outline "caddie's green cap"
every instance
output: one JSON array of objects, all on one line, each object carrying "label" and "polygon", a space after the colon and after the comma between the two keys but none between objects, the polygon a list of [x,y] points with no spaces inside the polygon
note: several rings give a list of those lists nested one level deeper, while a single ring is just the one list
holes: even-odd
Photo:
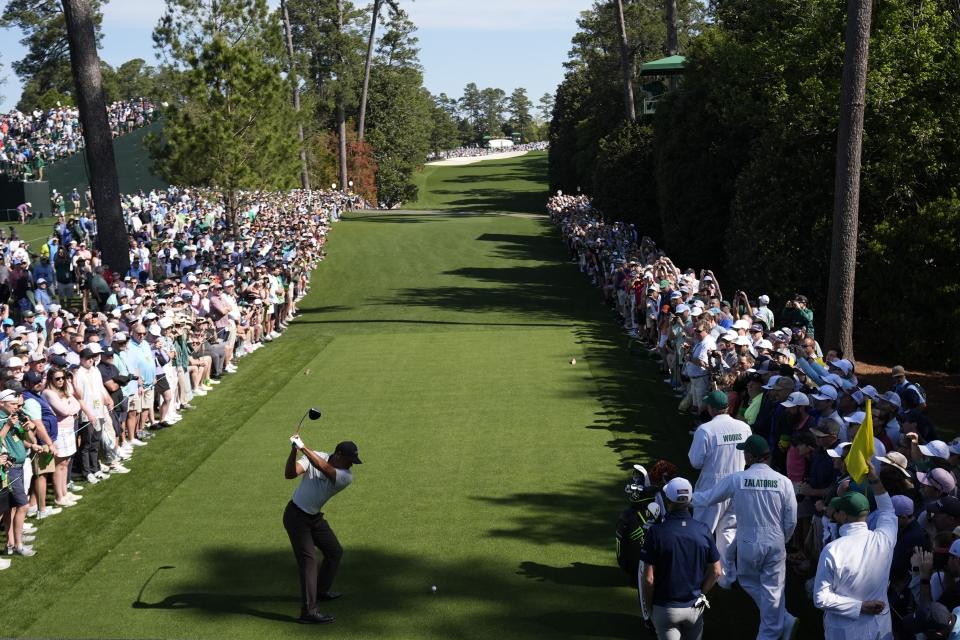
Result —
[{"label": "caddie's green cap", "polygon": [[717,409],[725,409],[728,405],[728,395],[724,392],[719,390],[715,390],[703,397],[702,402],[708,406]]},{"label": "caddie's green cap", "polygon": [[855,517],[863,516],[869,514],[869,503],[867,499],[863,494],[849,490],[844,496],[832,498],[828,506],[836,511],[843,512]]},{"label": "caddie's green cap", "polygon": [[765,438],[758,435],[751,435],[743,442],[736,445],[736,448],[755,456],[762,456],[769,453],[769,446]]}]

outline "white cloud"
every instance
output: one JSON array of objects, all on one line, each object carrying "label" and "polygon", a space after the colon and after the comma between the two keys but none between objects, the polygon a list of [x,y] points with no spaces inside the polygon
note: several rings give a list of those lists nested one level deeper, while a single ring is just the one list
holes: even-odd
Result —
[{"label": "white cloud", "polygon": [[417,26],[422,29],[457,29],[487,31],[527,31],[572,30],[581,11],[588,9],[593,5],[593,0],[414,0],[410,2],[402,2]]}]

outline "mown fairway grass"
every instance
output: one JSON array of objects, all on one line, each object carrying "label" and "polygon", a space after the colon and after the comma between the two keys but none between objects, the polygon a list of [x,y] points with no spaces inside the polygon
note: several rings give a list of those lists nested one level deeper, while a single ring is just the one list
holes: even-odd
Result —
[{"label": "mown fairway grass", "polygon": [[417,178],[420,198],[408,208],[419,210],[470,211],[475,212],[500,212],[505,211],[543,213],[547,195],[547,152],[542,151],[504,160],[490,160],[462,166],[425,166]]},{"label": "mown fairway grass", "polygon": [[[356,213],[338,225],[301,316],[280,340],[253,355],[185,420],[136,454],[130,474],[88,489],[80,506],[41,523],[36,558],[16,560],[0,577],[0,635],[21,637],[262,638],[623,638],[641,638],[635,595],[625,584],[613,556],[613,521],[624,504],[623,485],[629,464],[659,456],[682,460],[689,437],[651,363],[630,356],[610,314],[572,263],[547,220],[483,211],[470,213]],[[325,509],[347,552],[335,587],[347,595],[323,609],[339,617],[331,628],[302,627],[292,621],[299,609],[295,562],[280,521],[294,484],[281,478],[289,435],[307,406],[322,407],[324,417],[303,427],[306,444],[328,450],[341,439],[355,439],[365,464],[356,468],[355,483]],[[715,597],[708,637],[744,638],[756,632],[756,613],[742,594]],[[543,160],[531,155],[527,169],[543,187]]]}]

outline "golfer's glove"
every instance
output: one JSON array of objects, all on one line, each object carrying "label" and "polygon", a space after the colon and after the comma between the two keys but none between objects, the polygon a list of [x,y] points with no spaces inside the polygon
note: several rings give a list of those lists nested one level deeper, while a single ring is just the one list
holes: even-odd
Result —
[{"label": "golfer's glove", "polygon": [[707,598],[704,594],[701,594],[696,601],[694,606],[695,608],[708,609],[711,607]]},{"label": "golfer's glove", "polygon": [[293,444],[298,448],[296,449],[302,449],[304,448],[304,444],[300,437],[298,436],[291,436],[290,441]]}]

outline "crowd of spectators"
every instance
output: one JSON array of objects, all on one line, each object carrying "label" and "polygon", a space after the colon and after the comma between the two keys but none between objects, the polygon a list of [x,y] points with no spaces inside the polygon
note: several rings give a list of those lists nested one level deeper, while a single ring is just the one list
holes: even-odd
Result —
[{"label": "crowd of spectators", "polygon": [[10,556],[31,556],[38,527],[27,519],[43,520],[79,503],[83,489],[136,469],[131,460],[159,431],[176,424],[198,399],[215,390],[222,377],[237,371],[237,361],[279,337],[297,313],[297,303],[308,291],[310,273],[323,258],[327,232],[352,201],[351,195],[339,192],[244,193],[232,234],[223,197],[215,192],[174,188],[124,196],[123,209],[129,235],[130,270],[114,274],[100,261],[96,216],[84,208],[75,216],[57,216],[47,242],[31,248],[12,233],[0,241],[0,504],[8,557],[0,558],[0,570],[11,566]]},{"label": "crowd of spectators", "polygon": [[[799,292],[775,307],[768,296],[722,286],[711,270],[680,269],[633,225],[604,220],[587,197],[558,194],[549,200],[548,210],[569,248],[569,254],[620,318],[634,348],[648,349],[678,401],[678,411],[691,416],[689,465],[701,471],[691,498],[665,501],[668,508],[702,518],[721,552],[715,559],[724,567],[718,584],[728,588],[735,578],[753,596],[761,612],[760,638],[788,637],[795,623],[783,604],[784,573],[788,570],[801,577],[809,598],[823,611],[826,638],[960,638],[960,438],[945,442],[928,416],[926,394],[901,365],[890,369],[888,382],[877,388],[858,379],[856,363],[834,345],[820,344],[807,298]],[[845,464],[860,426],[872,423],[874,442],[871,474],[854,481]],[[751,510],[749,496],[739,490],[776,487],[780,479],[791,488],[774,509]],[[776,532],[779,551],[752,558],[764,539],[757,531]],[[761,574],[765,589],[751,591],[743,565]],[[648,548],[638,555],[651,559],[664,552]],[[695,594],[684,607],[704,606]],[[773,480],[755,480],[758,468]],[[720,504],[711,514],[704,510],[706,504]],[[675,637],[656,625],[661,638]],[[738,545],[738,535],[750,538]]]},{"label": "crowd of spectators", "polygon": [[549,142],[545,141],[514,145],[509,147],[490,147],[470,146],[460,147],[455,149],[428,154],[428,161],[433,161],[456,158],[480,157],[495,154],[511,152],[528,152],[545,150],[549,148]]},{"label": "crowd of spectators", "polygon": [[[42,180],[46,165],[81,151],[85,146],[79,118],[79,111],[76,107],[58,106],[45,110],[37,109],[28,113],[13,110],[0,116],[0,172],[16,179]],[[139,98],[114,102],[107,107],[108,120],[115,138],[152,122],[157,115],[157,107],[148,100]]]}]

